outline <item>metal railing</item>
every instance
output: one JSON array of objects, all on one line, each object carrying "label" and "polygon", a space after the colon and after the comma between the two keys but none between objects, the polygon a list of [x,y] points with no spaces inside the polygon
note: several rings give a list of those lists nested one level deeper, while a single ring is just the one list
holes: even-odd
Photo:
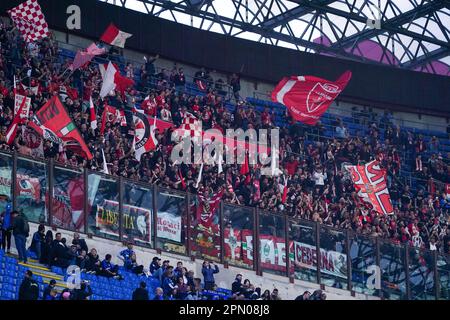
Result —
[{"label": "metal railing", "polygon": [[[385,240],[357,234],[350,230],[341,230],[310,221],[290,218],[286,215],[275,215],[257,208],[241,206],[221,201],[217,210],[211,214],[209,222],[202,222],[196,195],[88,170],[56,164],[53,160],[45,161],[2,151],[0,155],[1,192],[11,199],[14,208],[23,211],[30,221],[68,230],[76,231],[116,241],[133,241],[136,245],[195,258],[215,260],[224,264],[226,268],[231,265],[255,271],[259,276],[266,272],[289,277],[290,281],[301,280],[328,286],[381,297],[388,299],[434,299],[449,300],[450,274],[450,256],[436,251],[415,248],[405,244],[395,244]],[[376,280],[379,275],[381,281],[379,287]],[[0,206],[3,211],[4,201]]]}]

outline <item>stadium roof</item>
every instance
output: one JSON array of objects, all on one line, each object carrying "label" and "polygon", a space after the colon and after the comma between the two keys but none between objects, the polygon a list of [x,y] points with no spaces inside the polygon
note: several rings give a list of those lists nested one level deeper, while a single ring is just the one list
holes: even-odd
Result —
[{"label": "stadium roof", "polygon": [[450,76],[450,0],[269,0],[98,0],[146,13],[201,29],[274,45],[369,63],[384,64],[420,71]]}]

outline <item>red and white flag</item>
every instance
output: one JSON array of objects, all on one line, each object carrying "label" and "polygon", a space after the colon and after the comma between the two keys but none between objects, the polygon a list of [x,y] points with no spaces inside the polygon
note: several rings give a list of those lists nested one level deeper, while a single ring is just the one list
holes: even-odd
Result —
[{"label": "red and white flag", "polygon": [[135,85],[133,80],[121,75],[117,67],[110,62],[109,62],[108,66],[104,74],[102,87],[100,92],[100,96],[102,99],[110,93],[111,91],[116,90],[123,94],[124,91],[129,87]]},{"label": "red and white flag", "polygon": [[153,125],[150,125],[149,119],[146,114],[141,113],[137,112],[133,114],[133,118],[135,129],[134,143],[135,157],[139,162],[143,154],[150,151],[156,149],[158,142],[155,136],[156,124],[156,118],[154,118]]},{"label": "red and white flag", "polygon": [[87,46],[86,51],[82,51],[78,50],[73,62],[71,66],[70,67],[71,70],[75,70],[89,63],[95,56],[105,54],[107,49],[98,47],[95,43],[93,43],[88,47]]},{"label": "red and white flag", "polygon": [[181,139],[182,139],[186,137],[190,137],[195,141],[200,141],[203,132],[202,131],[202,122],[193,115],[190,113],[186,113],[186,114],[179,128],[178,128],[173,132]]},{"label": "red and white flag", "polygon": [[31,87],[26,86],[23,84],[21,84],[23,92],[24,91],[29,90],[33,95],[37,95],[39,91],[39,84],[38,84],[35,86],[29,86]]},{"label": "red and white flag", "polygon": [[206,91],[207,87],[204,81],[200,80],[196,80],[195,82],[198,88],[202,91]]},{"label": "red and white flag", "polygon": [[393,214],[394,212],[386,182],[386,171],[380,167],[379,161],[375,160],[364,165],[348,166],[344,167],[350,172],[356,190],[360,199],[372,205],[373,209],[380,214]]},{"label": "red and white flag", "polygon": [[92,100],[92,97],[90,97],[90,104],[89,108],[90,114],[90,120],[91,124],[90,125],[93,130],[97,129],[97,120],[96,116],[95,107]]},{"label": "red and white flag", "polygon": [[352,76],[352,71],[346,71],[339,79],[334,82],[312,76],[296,76],[286,77],[281,80],[272,93],[271,97],[272,101],[284,104],[288,109],[290,114],[295,120],[307,124],[314,125],[337,97],[346,87]]},{"label": "red and white flag", "polygon": [[[19,111],[20,108],[21,110],[21,118],[23,119],[27,119],[29,115],[31,103],[31,98],[23,96],[23,95],[16,94],[15,97],[14,115],[17,115]],[[23,104],[24,99],[25,100],[25,104]]]},{"label": "red and white flag", "polygon": [[111,106],[107,105],[105,105],[104,110],[102,116],[102,121],[100,130],[100,134],[103,135],[105,130],[106,122],[110,122],[114,124],[118,123],[119,122],[121,126],[127,126],[126,119],[125,115],[123,110],[120,110]]},{"label": "red and white flag", "polygon": [[213,222],[213,218],[218,208],[224,192],[223,188],[218,192],[213,194],[209,197],[202,192],[199,193],[198,196],[197,213],[197,222],[207,228],[211,227]]},{"label": "red and white flag", "polygon": [[126,40],[133,35],[120,30],[112,23],[107,27],[107,28],[101,37],[100,40],[111,45],[119,47],[124,48]]},{"label": "red and white flag", "polygon": [[6,133],[6,141],[9,146],[13,143],[17,133],[18,125],[22,123],[23,121],[22,117],[21,117],[23,109],[25,105],[27,99],[23,99],[20,107],[18,111],[15,115],[11,124]]},{"label": "red and white flag", "polygon": [[8,13],[24,39],[27,42],[34,42],[49,36],[48,24],[45,19],[45,17],[37,0],[29,0],[22,3],[8,11]]}]

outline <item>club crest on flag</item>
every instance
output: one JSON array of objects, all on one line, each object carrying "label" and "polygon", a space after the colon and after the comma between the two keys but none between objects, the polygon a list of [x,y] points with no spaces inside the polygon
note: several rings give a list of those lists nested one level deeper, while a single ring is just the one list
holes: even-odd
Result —
[{"label": "club crest on flag", "polygon": [[317,83],[310,91],[307,98],[307,112],[312,113],[319,109],[325,102],[334,100],[336,96],[340,93],[339,87],[335,85],[328,83],[325,84]]}]

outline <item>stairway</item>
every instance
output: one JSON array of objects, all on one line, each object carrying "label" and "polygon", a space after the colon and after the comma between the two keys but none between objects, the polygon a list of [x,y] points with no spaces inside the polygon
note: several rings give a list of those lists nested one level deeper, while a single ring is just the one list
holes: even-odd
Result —
[{"label": "stairway", "polygon": [[[33,272],[34,277],[41,277],[43,281],[41,282],[47,286],[51,280],[55,280],[56,284],[55,288],[59,293],[63,290],[68,287],[64,279],[64,276],[57,274],[53,272],[47,267],[36,260],[29,257],[27,263],[19,262],[18,265],[25,267]],[[18,256],[14,254],[7,254],[5,255],[13,258],[18,259]]]}]

